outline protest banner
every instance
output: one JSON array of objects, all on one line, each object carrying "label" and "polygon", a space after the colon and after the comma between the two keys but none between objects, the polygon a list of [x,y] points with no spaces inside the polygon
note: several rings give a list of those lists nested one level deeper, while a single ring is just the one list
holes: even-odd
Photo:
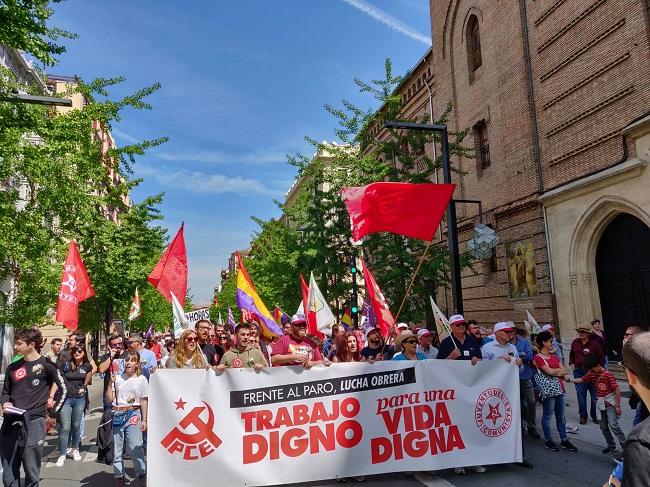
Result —
[{"label": "protest banner", "polygon": [[188,312],[184,313],[189,326],[193,329],[196,323],[201,320],[210,320],[210,315],[209,308],[203,308]]},{"label": "protest banner", "polygon": [[149,395],[148,480],[150,485],[206,486],[214,484],[216,471],[221,487],[271,485],[404,471],[423,471],[473,465],[518,462],[522,460],[518,368],[501,360],[479,362],[475,367],[465,361],[426,360],[335,364],[329,367],[317,366],[309,370],[298,367],[267,368],[257,373],[252,369],[231,369],[217,373],[211,370],[161,370],[152,375]]}]

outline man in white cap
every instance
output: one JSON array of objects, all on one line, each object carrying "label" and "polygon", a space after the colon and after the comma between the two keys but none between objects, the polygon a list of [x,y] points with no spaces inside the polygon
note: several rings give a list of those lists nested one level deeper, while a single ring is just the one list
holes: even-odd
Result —
[{"label": "man in white cap", "polygon": [[396,327],[399,333],[400,334],[411,331],[407,323],[401,322],[397,324]]},{"label": "man in white cap", "polygon": [[307,321],[304,315],[300,314],[295,314],[291,320],[291,330],[290,334],[282,336],[277,342],[273,344],[271,361],[273,366],[294,365],[302,365],[306,370],[319,363],[323,363],[323,359],[320,351],[314,342],[306,337]]},{"label": "man in white cap", "polygon": [[495,340],[484,345],[481,349],[483,359],[488,360],[501,359],[507,362],[513,362],[518,366],[522,366],[522,361],[519,356],[517,349],[511,342],[516,332],[515,325],[511,322],[499,322],[494,327]]},{"label": "man in white cap", "polygon": [[427,359],[435,359],[438,354],[438,349],[432,345],[433,339],[433,333],[429,330],[425,328],[421,328],[417,333],[419,343],[417,347],[416,351],[421,353],[427,357]]},{"label": "man in white cap", "polygon": [[474,337],[466,334],[466,322],[463,315],[452,315],[449,319],[449,323],[451,330],[451,335],[445,338],[441,343],[438,352],[437,359],[447,359],[470,360],[474,366],[482,357],[480,344]]},{"label": "man in white cap", "polygon": [[370,328],[366,333],[367,345],[361,350],[361,354],[364,359],[368,361],[381,360],[391,360],[394,354],[394,347],[391,345],[386,345],[382,336],[379,328]]}]

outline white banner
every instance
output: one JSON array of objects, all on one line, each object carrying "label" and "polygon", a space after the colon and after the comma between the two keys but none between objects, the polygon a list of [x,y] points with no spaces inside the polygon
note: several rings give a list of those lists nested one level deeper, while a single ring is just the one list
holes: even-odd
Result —
[{"label": "white banner", "polygon": [[475,367],[466,361],[427,360],[335,364],[330,367],[318,366],[308,370],[297,367],[266,368],[259,372],[248,369],[230,369],[218,374],[210,370],[160,370],[151,376],[149,404],[148,471],[149,485],[211,486],[218,482],[221,487],[271,485],[404,471],[424,471],[471,465],[517,462],[522,461],[518,368],[501,360],[479,362]]},{"label": "white banner", "polygon": [[202,308],[200,309],[184,313],[190,328],[194,329],[197,322],[201,320],[210,320],[210,315],[209,308]]}]

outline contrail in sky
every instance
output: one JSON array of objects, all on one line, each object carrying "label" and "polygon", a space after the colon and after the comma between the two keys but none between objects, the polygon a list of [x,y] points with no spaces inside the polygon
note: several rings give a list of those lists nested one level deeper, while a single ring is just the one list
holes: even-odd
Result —
[{"label": "contrail in sky", "polygon": [[390,28],[403,34],[428,46],[431,46],[431,38],[425,35],[391,15],[385,11],[377,7],[370,4],[364,0],[343,0],[343,1],[389,27]]}]

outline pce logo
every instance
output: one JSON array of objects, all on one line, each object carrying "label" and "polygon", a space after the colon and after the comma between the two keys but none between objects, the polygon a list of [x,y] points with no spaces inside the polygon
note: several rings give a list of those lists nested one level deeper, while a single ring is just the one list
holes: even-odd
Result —
[{"label": "pce logo", "polygon": [[[214,452],[221,445],[222,441],[213,431],[215,419],[213,409],[203,400],[204,406],[199,406],[195,407],[180,420],[178,424],[162,439],[161,444],[171,455],[179,452],[183,454],[183,460],[196,460],[207,457]],[[182,409],[183,411],[186,403],[179,397],[179,401],[175,402],[177,410]]]}]

